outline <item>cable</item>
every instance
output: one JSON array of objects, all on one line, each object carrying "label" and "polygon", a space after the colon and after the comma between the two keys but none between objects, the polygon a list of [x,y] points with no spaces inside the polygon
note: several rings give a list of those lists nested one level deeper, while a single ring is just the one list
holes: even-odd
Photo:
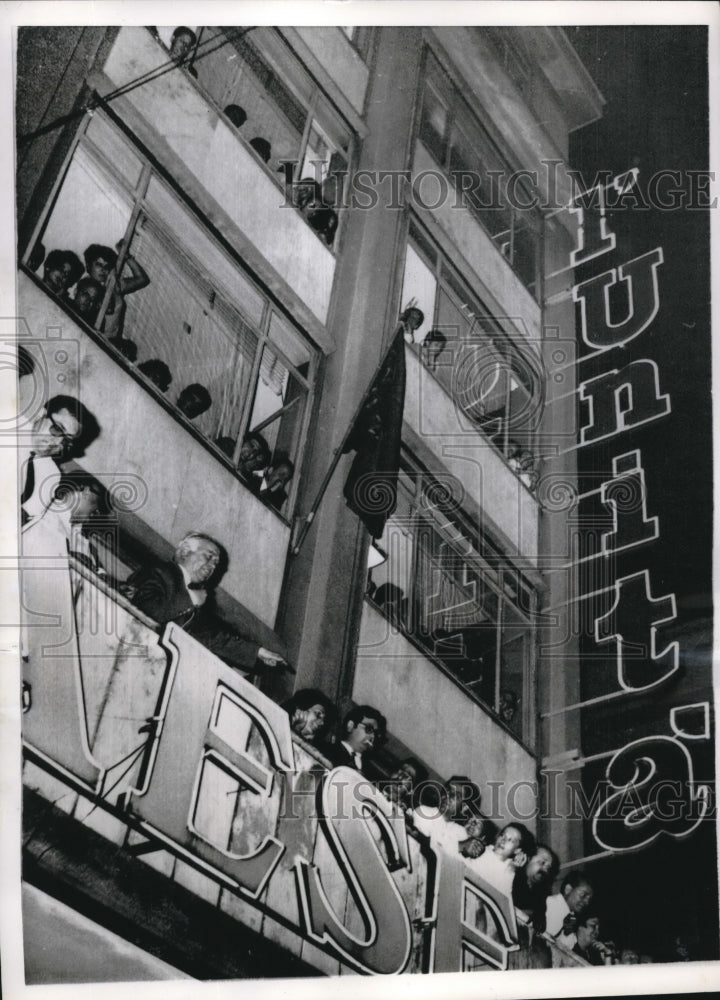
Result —
[{"label": "cable", "polygon": [[[74,120],[95,109],[131,92],[138,87],[157,79],[181,65],[171,59],[105,95],[93,97],[86,105],[54,120],[31,133],[18,137],[17,142],[18,150],[36,139]],[[255,27],[251,26],[228,33],[222,33],[222,41],[218,44],[210,47],[221,35],[216,35],[199,45],[192,59],[193,63],[213,53],[229,43],[242,37]]]}]

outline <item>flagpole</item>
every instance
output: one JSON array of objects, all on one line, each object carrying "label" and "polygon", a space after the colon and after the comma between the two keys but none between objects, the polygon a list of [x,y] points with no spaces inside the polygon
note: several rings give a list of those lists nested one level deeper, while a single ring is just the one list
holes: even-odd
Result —
[{"label": "flagpole", "polygon": [[[291,556],[297,555],[309,531],[321,501],[328,487],[333,474],[339,462],[348,439],[367,401],[379,375],[386,362],[397,337],[407,330],[406,322],[403,318],[411,308],[417,309],[412,302],[403,313],[376,368],[365,392],[356,409],[344,435],[340,443],[335,449],[330,465],[325,474],[309,511],[302,522],[300,530],[296,540],[291,549]],[[416,327],[410,326],[411,331]]]}]

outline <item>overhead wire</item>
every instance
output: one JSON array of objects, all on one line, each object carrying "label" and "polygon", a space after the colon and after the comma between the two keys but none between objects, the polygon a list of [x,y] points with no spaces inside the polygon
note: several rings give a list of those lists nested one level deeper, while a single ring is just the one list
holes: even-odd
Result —
[{"label": "overhead wire", "polygon": [[105,95],[97,94],[85,105],[57,118],[32,132],[17,138],[18,149],[40,137],[77,119],[101,106],[129,93],[141,86],[160,78],[167,73],[184,65],[189,66],[211,54],[228,44],[239,39],[252,30],[254,26],[249,26],[228,33],[222,32],[222,40],[217,45],[212,45],[221,35],[212,36],[196,48],[191,60],[181,64],[171,59],[148,71]]}]

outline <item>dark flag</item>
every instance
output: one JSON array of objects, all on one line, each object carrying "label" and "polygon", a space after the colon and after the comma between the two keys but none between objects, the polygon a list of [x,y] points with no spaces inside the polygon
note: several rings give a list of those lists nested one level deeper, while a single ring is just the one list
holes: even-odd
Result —
[{"label": "dark flag", "polygon": [[344,488],[344,494],[348,505],[361,519],[374,539],[381,537],[387,519],[395,509],[397,501],[397,484],[400,459],[406,374],[404,337],[405,325],[401,322],[384,362],[369,391],[365,402],[351,430],[343,450],[356,452]]}]

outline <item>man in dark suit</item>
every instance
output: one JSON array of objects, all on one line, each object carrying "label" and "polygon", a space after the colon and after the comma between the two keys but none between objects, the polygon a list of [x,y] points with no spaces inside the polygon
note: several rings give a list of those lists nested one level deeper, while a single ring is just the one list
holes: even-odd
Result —
[{"label": "man in dark suit", "polygon": [[247,674],[256,672],[259,663],[266,667],[287,666],[282,654],[267,649],[227,628],[217,614],[212,586],[212,581],[223,559],[223,550],[219,543],[207,535],[192,531],[182,539],[175,552],[174,562],[138,569],[129,579],[125,588],[135,606],[159,623],[176,622],[227,664]]},{"label": "man in dark suit", "polygon": [[386,719],[378,710],[368,705],[361,705],[348,712],[343,721],[342,728],[343,738],[339,742],[328,747],[325,752],[328,757],[335,766],[345,765],[364,773],[363,764],[367,755],[372,752],[377,737],[379,743],[384,737],[386,730]]}]

